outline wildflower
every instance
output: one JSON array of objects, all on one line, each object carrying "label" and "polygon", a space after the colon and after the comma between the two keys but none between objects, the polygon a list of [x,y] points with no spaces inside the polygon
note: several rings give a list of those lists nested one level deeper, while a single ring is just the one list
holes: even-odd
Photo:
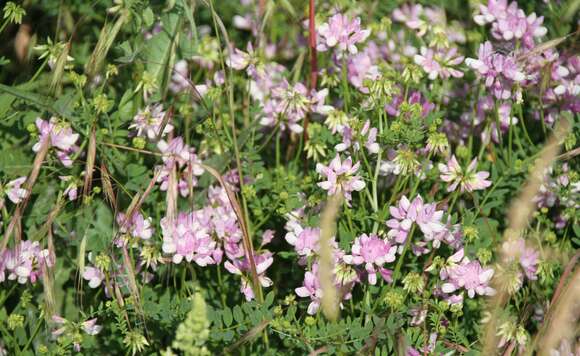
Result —
[{"label": "wildflower", "polygon": [[[249,263],[245,257],[243,258],[225,262],[224,266],[230,273],[242,276],[242,280],[241,291],[244,295],[247,301],[253,300],[255,296],[252,287],[252,282],[251,277],[246,275],[251,271]],[[265,275],[266,270],[272,265],[273,261],[272,253],[268,252],[257,255],[254,255],[254,258],[256,266],[256,272],[258,275],[258,280],[262,287],[268,287],[273,284],[272,280]]]},{"label": "wildflower", "polygon": [[79,137],[79,135],[73,132],[69,125],[63,122],[59,122],[54,116],[48,121],[37,118],[35,122],[40,135],[39,140],[33,147],[33,152],[38,152],[46,140],[49,140],[50,147],[54,147],[56,150],[56,155],[64,166],[68,167],[72,166],[71,154],[77,152],[79,148],[75,144]]},{"label": "wildflower", "polygon": [[441,49],[436,52],[430,48],[422,47],[420,55],[414,55],[414,61],[417,65],[421,66],[426,73],[428,73],[428,78],[433,80],[440,76],[443,79],[447,79],[451,77],[459,78],[463,77],[463,73],[460,71],[452,68],[452,66],[456,66],[462,63],[464,58],[463,56],[457,56],[457,48],[452,48],[443,53]]},{"label": "wildflower", "polygon": [[474,298],[475,294],[482,295],[495,295],[495,290],[489,286],[494,270],[490,268],[482,268],[478,261],[471,261],[463,255],[463,248],[450,258],[452,264],[442,269],[440,275],[442,280],[448,281],[441,286],[444,293],[452,293],[461,288],[466,289],[470,298]]},{"label": "wildflower", "polygon": [[365,182],[357,175],[355,175],[361,163],[352,164],[352,158],[350,157],[341,162],[340,156],[337,154],[335,158],[330,163],[328,167],[320,163],[317,164],[316,171],[322,176],[324,176],[328,180],[317,183],[321,188],[328,191],[328,195],[333,195],[339,193],[343,194],[348,204],[352,198],[350,193],[353,191],[360,191],[365,188]]},{"label": "wildflower", "polygon": [[308,257],[313,255],[319,251],[319,246],[320,228],[304,228],[306,229],[299,228],[299,231],[295,230],[292,232],[287,233],[285,238],[288,243],[294,246],[295,250],[299,256],[303,256]]},{"label": "wildflower", "polygon": [[519,238],[517,239],[513,239],[506,241],[502,244],[502,252],[506,262],[517,261],[519,264],[524,275],[530,280],[537,280],[539,257],[539,252],[533,248],[527,247],[524,238]]},{"label": "wildflower", "polygon": [[136,129],[136,135],[145,137],[145,136],[151,140],[156,140],[158,136],[161,138],[173,130],[173,126],[168,122],[161,133],[162,126],[166,113],[164,112],[161,104],[158,104],[152,107],[146,106],[144,110],[140,110],[134,118],[132,123],[129,127],[129,129]]},{"label": "wildflower", "polygon": [[464,61],[466,65],[477,71],[478,75],[483,78],[486,87],[491,88],[496,98],[501,99],[509,99],[511,96],[511,88],[513,83],[521,82],[525,79],[525,75],[519,69],[513,57],[501,54],[494,51],[490,42],[488,41],[480,45],[477,59],[468,58]]},{"label": "wildflower", "polygon": [[427,141],[427,145],[426,147],[428,151],[435,154],[437,153],[442,154],[447,151],[449,147],[449,143],[447,137],[444,133],[437,132],[433,132],[428,135]]},{"label": "wildflower", "polygon": [[317,49],[320,51],[326,51],[330,48],[337,47],[339,55],[347,51],[355,55],[358,51],[356,44],[359,43],[364,42],[370,34],[370,30],[366,29],[362,30],[360,25],[361,21],[358,17],[351,21],[346,15],[340,14],[335,14],[325,23],[318,27],[318,40]]},{"label": "wildflower", "polygon": [[421,293],[423,290],[425,282],[422,276],[416,272],[412,272],[408,274],[403,278],[403,289],[409,292],[410,293]]},{"label": "wildflower", "polygon": [[344,256],[343,259],[346,263],[357,265],[364,264],[366,272],[368,273],[368,280],[371,285],[375,285],[377,281],[376,273],[380,272],[383,277],[386,281],[390,281],[390,271],[389,271],[382,267],[386,263],[395,261],[396,246],[391,246],[391,244],[381,239],[376,234],[371,234],[370,236],[363,234],[356,239],[352,247],[352,254]]},{"label": "wildflower", "polygon": [[67,184],[66,188],[63,192],[64,196],[68,196],[69,201],[72,201],[77,199],[78,195],[78,190],[79,186],[81,183],[79,179],[75,177],[71,176],[59,176],[59,179]]},{"label": "wildflower", "polygon": [[489,173],[485,171],[475,172],[477,165],[477,158],[473,159],[465,171],[463,171],[453,154],[447,165],[440,163],[438,167],[441,173],[440,178],[447,183],[451,183],[446,191],[450,192],[455,191],[459,185],[461,193],[465,191],[471,192],[475,190],[483,190],[491,185],[491,181],[487,180]]},{"label": "wildflower", "polygon": [[202,222],[198,220],[197,215],[192,213],[179,213],[178,217],[173,221],[166,217],[162,219],[160,223],[162,228],[163,241],[162,248],[163,252],[167,254],[171,254],[173,263],[177,264],[181,263],[184,259],[188,262],[194,261],[200,266],[204,266],[217,263],[217,258],[221,259],[221,254],[216,248],[216,242],[210,238],[207,227]]},{"label": "wildflower", "polygon": [[340,110],[333,110],[327,116],[324,123],[325,123],[334,135],[337,132],[342,132],[343,128],[348,125],[351,120],[346,113]]},{"label": "wildflower", "polygon": [[310,297],[311,301],[309,305],[307,310],[308,314],[312,315],[316,314],[320,306],[322,295],[322,291],[318,277],[318,265],[314,264],[311,271],[307,271],[304,278],[303,286],[295,289],[296,294],[301,297]]},{"label": "wildflower", "polygon": [[83,331],[89,335],[96,335],[102,330],[102,326],[96,324],[97,320],[97,318],[93,318],[85,321],[82,323],[82,327]]},{"label": "wildflower", "polygon": [[377,128],[370,128],[370,120],[367,120],[355,137],[355,133],[354,129],[347,125],[343,127],[342,134],[343,142],[335,146],[335,150],[338,152],[342,152],[346,150],[352,146],[356,153],[360,148],[362,142],[369,152],[369,153],[376,154],[378,153],[380,148],[378,143],[376,142],[377,132]]},{"label": "wildflower", "polygon": [[153,233],[153,229],[151,226],[152,218],[144,218],[143,215],[138,212],[134,212],[130,219],[129,219],[122,213],[117,214],[117,222],[120,228],[120,233],[130,233],[131,236],[146,240],[150,239]]},{"label": "wildflower", "polygon": [[[3,191],[6,195],[10,201],[11,201],[15,204],[18,204],[28,196],[28,191],[22,187],[27,178],[25,177],[20,177],[9,182],[4,186]],[[3,200],[4,199],[0,198],[0,208],[3,204]]]},{"label": "wildflower", "polygon": [[92,289],[96,288],[101,284],[105,277],[104,273],[99,269],[94,267],[86,266],[83,272],[83,278],[88,281],[89,281],[89,285]]},{"label": "wildflower", "polygon": [[23,284],[28,282],[35,283],[38,278],[42,275],[41,267],[45,265],[49,267],[53,266],[54,262],[47,249],[41,249],[39,242],[27,240],[22,242],[12,249],[6,249],[0,257],[0,282],[7,280],[17,280],[18,283]]},{"label": "wildflower", "polygon": [[441,222],[443,211],[436,210],[436,204],[424,204],[423,199],[418,195],[411,203],[405,195],[399,201],[398,207],[390,206],[389,210],[392,218],[385,223],[391,229],[387,234],[388,237],[394,239],[394,241],[400,244],[405,243],[413,224],[416,223],[424,234],[427,239],[434,239],[434,235],[443,232],[446,227]]},{"label": "wildflower", "polygon": [[141,354],[147,345],[149,347],[149,343],[147,340],[140,332],[136,330],[131,331],[127,332],[123,340],[123,342],[127,348],[131,349],[132,356],[138,353]]}]

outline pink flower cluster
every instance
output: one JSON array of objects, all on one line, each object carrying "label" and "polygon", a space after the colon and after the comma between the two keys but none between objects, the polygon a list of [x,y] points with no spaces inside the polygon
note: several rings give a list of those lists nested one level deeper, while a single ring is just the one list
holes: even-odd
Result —
[{"label": "pink flower cluster", "polygon": [[182,137],[175,137],[168,143],[163,140],[159,141],[157,145],[163,156],[163,160],[164,164],[158,177],[157,182],[161,182],[160,189],[165,192],[169,187],[169,183],[173,169],[175,170],[178,192],[184,197],[188,196],[191,188],[197,186],[197,177],[202,175],[205,172],[201,165],[201,160],[197,155],[194,148],[189,146],[184,143]]},{"label": "pink flower cluster", "polygon": [[512,87],[515,83],[519,83],[525,80],[526,76],[519,67],[514,57],[510,55],[506,55],[496,52],[492,47],[491,42],[487,41],[479,46],[478,59],[470,58],[465,59],[465,64],[475,70],[479,76],[481,76],[485,84],[492,92],[497,99],[508,99],[512,97]]},{"label": "pink flower cluster", "polygon": [[[237,221],[235,213],[223,188],[210,187],[208,193],[208,205],[200,209],[187,213],[181,213],[173,220],[167,217],[161,220],[163,243],[162,248],[164,253],[171,256],[173,263],[178,264],[183,261],[194,262],[200,266],[204,266],[221,263],[224,253],[228,259],[223,266],[230,272],[242,277],[241,291],[248,300],[254,298],[251,279],[250,268],[242,243],[242,232]],[[259,276],[259,280],[263,287],[271,286],[271,280],[264,274],[273,262],[273,254],[266,250],[253,254]],[[272,231],[265,231],[261,248],[273,239]]]},{"label": "pink flower cluster", "polygon": [[393,262],[395,258],[397,247],[373,234],[369,235],[363,234],[355,240],[351,250],[351,255],[344,256],[343,259],[346,263],[356,265],[364,265],[365,269],[368,274],[368,281],[370,285],[375,285],[377,281],[376,273],[379,272],[385,281],[390,282],[392,272],[382,266],[386,263]]},{"label": "pink flower cluster", "polygon": [[343,161],[342,162],[338,153],[328,166],[318,163],[316,167],[318,174],[325,177],[326,181],[319,182],[318,186],[328,191],[328,195],[334,195],[338,193],[342,193],[348,204],[352,198],[351,193],[354,191],[360,191],[366,187],[365,182],[355,173],[359,170],[360,163],[352,164],[352,158],[350,157]]},{"label": "pink flower cluster", "polygon": [[485,171],[477,172],[475,171],[477,166],[477,158],[473,159],[469,165],[464,171],[459,164],[454,154],[451,158],[447,164],[440,163],[438,167],[441,174],[440,178],[444,181],[450,184],[447,190],[449,192],[455,191],[459,185],[461,193],[465,191],[471,192],[475,190],[481,190],[485,189],[491,185],[491,181],[487,180],[489,173]]},{"label": "pink flower cluster", "polygon": [[519,8],[515,0],[508,5],[508,0],[489,0],[487,5],[479,5],[479,12],[474,16],[474,20],[478,25],[492,24],[492,34],[496,39],[505,41],[520,40],[528,48],[533,48],[535,45],[534,39],[543,37],[547,33],[547,29],[542,26],[543,20],[543,16],[538,17],[534,12],[527,17],[523,10]]},{"label": "pink flower cluster", "polygon": [[521,269],[520,276],[519,275],[520,282],[523,282],[523,276],[530,280],[536,280],[537,278],[539,259],[539,252],[533,248],[526,246],[526,241],[522,238],[505,241],[502,246],[502,253],[504,257],[504,262],[508,262],[517,261]]},{"label": "pink flower cluster", "polygon": [[130,236],[144,240],[148,240],[152,237],[154,230],[152,226],[152,219],[149,217],[145,219],[141,213],[135,212],[129,220],[124,213],[118,213],[116,219],[119,226],[119,232],[123,234],[129,234]]},{"label": "pink flower cluster", "polygon": [[371,32],[369,29],[362,29],[360,17],[352,20],[345,15],[338,13],[329,18],[328,22],[324,23],[318,27],[318,34],[317,38],[318,42],[317,47],[318,51],[326,51],[330,48],[336,48],[339,56],[348,51],[350,53],[355,55],[358,51],[356,44],[359,43],[364,42]]},{"label": "pink flower cluster", "polygon": [[370,120],[367,120],[358,132],[349,125],[344,125],[342,129],[342,142],[334,147],[337,152],[342,152],[352,147],[356,153],[362,145],[372,154],[377,154],[380,148],[378,143],[376,141],[378,131],[375,127],[371,128],[370,125]]},{"label": "pink flower cluster", "polygon": [[168,121],[162,129],[162,125],[166,114],[161,104],[157,104],[152,107],[146,105],[145,109],[139,111],[133,120],[133,122],[129,127],[129,129],[134,129],[137,136],[146,137],[151,140],[157,140],[158,136],[160,138],[173,131],[173,126]]},{"label": "pink flower cluster", "polygon": [[37,118],[36,121],[36,126],[39,132],[39,140],[33,147],[33,152],[38,152],[41,148],[44,142],[48,140],[49,146],[55,148],[56,155],[63,165],[66,167],[72,166],[72,160],[71,155],[78,151],[80,149],[75,144],[79,137],[79,135],[73,132],[70,126],[66,123],[59,121],[57,118],[53,117],[48,121]]},{"label": "pink flower cluster", "polygon": [[41,276],[43,268],[52,267],[54,263],[47,249],[42,249],[38,241],[33,241],[27,240],[21,242],[12,249],[6,249],[0,256],[0,282],[7,280],[16,280],[19,284],[24,284],[28,282],[33,283]]},{"label": "pink flower cluster", "polygon": [[0,184],[0,210],[4,205],[4,195],[11,201],[15,204],[19,204],[22,200],[26,198],[29,192],[21,186],[26,182],[26,177],[20,177],[8,182],[2,187]]},{"label": "pink flower cluster", "polygon": [[[420,194],[412,202],[405,196],[402,197],[396,207],[392,206],[389,209],[392,218],[385,223],[391,230],[387,233],[388,237],[392,239],[399,244],[404,244],[408,237],[414,223],[416,224],[424,234],[426,240],[441,240],[440,236],[447,234],[446,226],[442,223],[443,211],[436,209],[436,203],[425,204]],[[417,253],[421,249],[417,249],[416,252]]]},{"label": "pink flower cluster", "polygon": [[481,295],[486,295],[490,296],[495,294],[495,290],[489,285],[495,271],[490,268],[483,268],[478,261],[471,261],[463,255],[465,250],[461,249],[448,259],[449,265],[441,269],[440,274],[441,280],[446,281],[440,289],[445,293],[453,293],[462,288],[466,290],[470,298],[473,298],[476,294]]}]

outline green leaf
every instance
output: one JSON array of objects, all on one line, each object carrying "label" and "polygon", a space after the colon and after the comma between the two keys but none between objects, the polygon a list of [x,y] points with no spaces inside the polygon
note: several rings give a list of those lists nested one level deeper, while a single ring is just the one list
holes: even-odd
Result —
[{"label": "green leaf", "polygon": [[232,324],[233,320],[233,316],[231,310],[231,309],[226,307],[223,311],[223,313],[222,315],[225,326],[228,327]]},{"label": "green leaf", "polygon": [[233,309],[233,315],[234,319],[238,324],[242,324],[244,320],[244,315],[240,306],[238,305],[236,305]]}]

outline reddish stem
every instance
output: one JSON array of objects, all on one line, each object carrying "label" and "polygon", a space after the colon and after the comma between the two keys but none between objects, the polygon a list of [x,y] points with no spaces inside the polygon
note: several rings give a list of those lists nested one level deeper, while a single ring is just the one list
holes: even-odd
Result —
[{"label": "reddish stem", "polygon": [[[309,88],[311,91],[316,90],[317,84],[317,71],[318,73],[317,64],[316,35],[315,20],[315,0],[309,0],[309,38],[310,60],[310,83]],[[304,142],[308,141],[308,136],[307,131],[309,120],[309,116],[306,116],[304,123]]]}]

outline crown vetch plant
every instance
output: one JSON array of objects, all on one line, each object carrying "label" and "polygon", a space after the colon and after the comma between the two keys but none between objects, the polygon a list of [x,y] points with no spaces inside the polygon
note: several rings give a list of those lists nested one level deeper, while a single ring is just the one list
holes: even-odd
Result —
[{"label": "crown vetch plant", "polygon": [[0,355],[120,354],[373,355],[579,354],[578,314],[580,178],[577,141],[580,130],[580,67],[577,0],[533,1],[479,0],[473,2],[289,1],[191,1],[107,0],[87,6],[80,1],[9,2],[3,7],[0,100]]}]

